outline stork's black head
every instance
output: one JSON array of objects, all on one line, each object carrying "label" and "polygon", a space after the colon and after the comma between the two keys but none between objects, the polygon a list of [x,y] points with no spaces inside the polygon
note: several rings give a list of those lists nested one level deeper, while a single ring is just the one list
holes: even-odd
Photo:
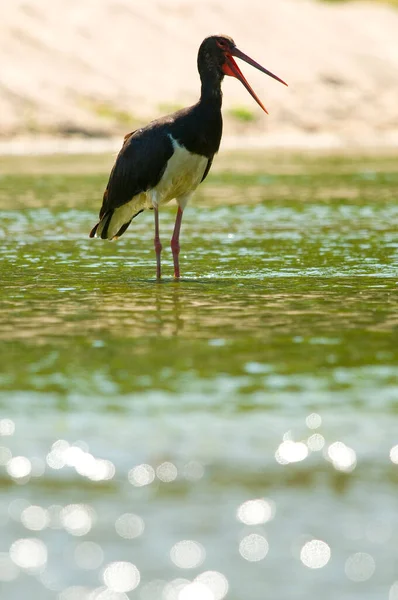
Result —
[{"label": "stork's black head", "polygon": [[226,73],[223,70],[223,66],[226,61],[225,53],[227,52],[231,53],[231,51],[235,46],[233,39],[225,35],[213,35],[204,39],[200,46],[198,54],[198,69],[202,78],[210,74],[217,77],[221,83]]},{"label": "stork's black head", "polygon": [[280,82],[287,85],[284,81],[260,65],[237,48],[233,39],[226,35],[213,35],[204,39],[199,49],[198,56],[198,68],[203,85],[212,86],[215,90],[219,90],[222,81],[225,75],[233,76],[239,79],[252,96],[265,112],[267,111],[243,75],[232,56],[239,58]]}]

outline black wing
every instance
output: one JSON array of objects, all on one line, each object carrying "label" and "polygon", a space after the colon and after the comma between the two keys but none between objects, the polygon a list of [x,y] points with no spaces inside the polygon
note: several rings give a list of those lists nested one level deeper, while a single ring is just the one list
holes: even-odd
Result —
[{"label": "black wing", "polygon": [[104,195],[103,202],[100,212],[100,219],[109,211],[119,207],[128,202],[136,195],[154,187],[158,184],[166,168],[168,161],[173,153],[173,146],[164,123],[155,122],[144,128],[135,131],[125,136],[123,146],[112,169]]}]

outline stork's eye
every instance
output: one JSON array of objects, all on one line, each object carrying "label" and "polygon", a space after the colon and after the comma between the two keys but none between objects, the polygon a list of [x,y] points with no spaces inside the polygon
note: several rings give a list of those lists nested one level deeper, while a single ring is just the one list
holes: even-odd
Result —
[{"label": "stork's eye", "polygon": [[228,49],[228,43],[222,40],[217,40],[217,42],[216,42],[219,48],[222,48],[220,49],[224,50]]}]

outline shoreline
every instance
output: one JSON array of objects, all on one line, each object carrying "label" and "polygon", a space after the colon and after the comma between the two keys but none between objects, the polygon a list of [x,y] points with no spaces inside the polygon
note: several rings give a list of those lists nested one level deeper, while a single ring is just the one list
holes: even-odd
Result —
[{"label": "shoreline", "polygon": [[[365,136],[356,138],[355,141],[328,133],[320,134],[291,133],[287,134],[247,135],[227,135],[223,137],[220,150],[234,151],[238,150],[291,151],[314,151],[335,153],[342,152],[390,153],[398,150],[398,131],[382,136]],[[120,149],[123,141],[121,136],[113,137],[100,137],[96,138],[48,136],[21,136],[0,141],[0,156],[29,156],[97,154],[117,153]]]}]

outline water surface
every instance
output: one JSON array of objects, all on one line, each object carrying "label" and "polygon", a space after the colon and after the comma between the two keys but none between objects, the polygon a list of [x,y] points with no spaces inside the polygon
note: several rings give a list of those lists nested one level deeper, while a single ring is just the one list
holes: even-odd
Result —
[{"label": "water surface", "polygon": [[397,210],[398,178],[392,157],[278,157],[236,154],[222,159],[183,217],[181,263],[183,280],[174,283],[168,241],[172,232],[175,207],[161,213],[164,280],[155,282],[152,213],[141,214],[117,244],[87,239],[95,220],[109,159],[93,158],[5,159],[0,180],[1,238],[0,382],[0,599],[81,600],[236,600],[324,598],[395,600],[398,596],[397,508],[398,460]]}]

